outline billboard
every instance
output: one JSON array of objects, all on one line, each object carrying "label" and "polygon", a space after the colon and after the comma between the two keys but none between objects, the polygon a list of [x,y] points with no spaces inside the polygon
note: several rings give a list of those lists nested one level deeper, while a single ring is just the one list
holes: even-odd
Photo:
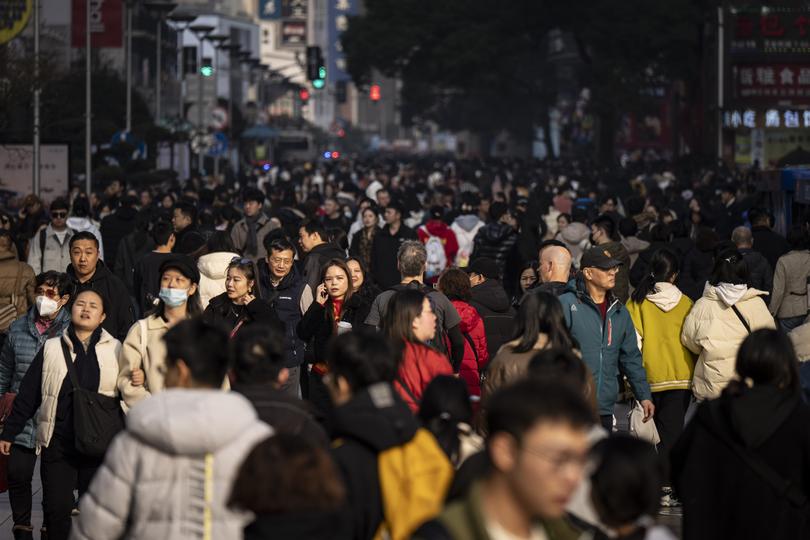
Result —
[{"label": "billboard", "polygon": [[346,64],[340,40],[341,35],[348,27],[350,17],[358,14],[360,0],[330,0],[328,16],[329,23],[328,36],[329,42],[327,55],[328,61],[328,79],[331,81],[348,81],[350,78],[346,71]]},{"label": "billboard", "polygon": [[279,47],[299,49],[307,46],[307,32],[308,0],[280,0],[280,17]]},{"label": "billboard", "polygon": [[[0,146],[0,191],[6,191],[4,195],[14,197],[24,196],[32,192],[33,180],[33,146],[29,144],[9,144]],[[69,183],[69,144],[41,144],[40,149],[40,196],[47,203],[58,197],[67,196]]]},{"label": "billboard", "polygon": [[86,2],[90,1],[91,37],[91,47],[118,48],[122,47],[123,23],[124,14],[123,7],[123,0],[72,0],[72,47],[77,48],[85,48],[85,38]]}]

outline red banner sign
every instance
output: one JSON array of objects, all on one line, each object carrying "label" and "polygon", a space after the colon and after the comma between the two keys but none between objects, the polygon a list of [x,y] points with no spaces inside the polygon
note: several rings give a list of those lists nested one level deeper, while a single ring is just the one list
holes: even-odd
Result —
[{"label": "red banner sign", "polygon": [[124,9],[122,0],[72,0],[72,46],[76,48],[84,48],[86,41],[85,29],[86,13],[86,2],[90,1],[91,41],[92,47],[120,48],[122,44]]}]

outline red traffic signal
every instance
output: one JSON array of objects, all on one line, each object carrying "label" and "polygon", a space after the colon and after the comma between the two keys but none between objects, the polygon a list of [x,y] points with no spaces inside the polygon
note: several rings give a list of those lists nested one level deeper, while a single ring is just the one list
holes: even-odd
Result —
[{"label": "red traffic signal", "polygon": [[302,88],[299,92],[299,97],[303,103],[307,103],[310,97],[310,93],[308,89]]},{"label": "red traffic signal", "polygon": [[369,96],[372,101],[379,101],[381,97],[381,90],[379,85],[375,84],[370,86]]}]

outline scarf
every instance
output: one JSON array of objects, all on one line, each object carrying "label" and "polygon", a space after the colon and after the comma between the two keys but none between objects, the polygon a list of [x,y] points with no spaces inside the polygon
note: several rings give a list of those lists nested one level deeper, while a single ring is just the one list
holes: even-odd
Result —
[{"label": "scarf", "polygon": [[244,255],[257,256],[258,243],[257,236],[258,222],[261,217],[260,213],[253,216],[245,216],[245,220],[248,230],[247,238],[244,249]]},{"label": "scarf", "polygon": [[73,351],[76,355],[74,366],[79,384],[81,388],[92,391],[98,391],[100,380],[100,369],[96,353],[96,346],[100,339],[102,328],[99,326],[92,334],[85,350],[85,345],[80,341],[75,332],[73,324],[70,324],[68,331],[68,335],[73,347]]}]

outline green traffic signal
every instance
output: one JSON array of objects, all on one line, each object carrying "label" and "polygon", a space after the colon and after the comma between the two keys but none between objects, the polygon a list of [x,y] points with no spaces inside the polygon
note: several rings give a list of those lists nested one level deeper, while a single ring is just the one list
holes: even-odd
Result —
[{"label": "green traffic signal", "polygon": [[313,81],[312,80],[312,84],[313,88],[318,89],[322,89],[325,85],[325,81],[322,77],[321,79],[317,79]]},{"label": "green traffic signal", "polygon": [[321,79],[326,79],[327,73],[326,69],[323,65],[318,68],[318,78]]},{"label": "green traffic signal", "polygon": [[205,65],[201,66],[200,71],[201,75],[205,77],[209,77],[213,75],[214,74],[214,70],[213,66],[208,65]]}]

